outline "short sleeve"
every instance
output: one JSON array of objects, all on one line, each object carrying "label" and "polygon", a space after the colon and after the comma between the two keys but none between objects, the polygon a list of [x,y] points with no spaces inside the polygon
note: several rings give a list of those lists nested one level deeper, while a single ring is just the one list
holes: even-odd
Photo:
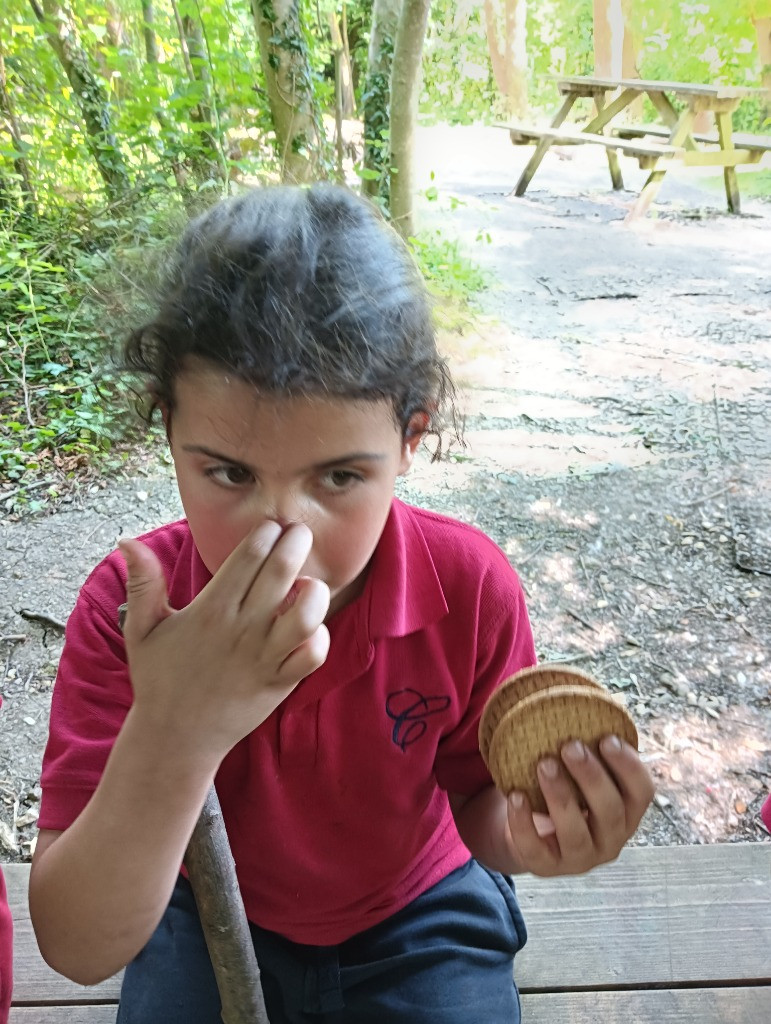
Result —
[{"label": "short sleeve", "polygon": [[457,726],[439,745],[435,766],[437,781],[446,791],[472,796],[492,781],[479,751],[478,726],[487,699],[502,682],[517,671],[536,664],[536,656],[532,632],[522,587],[517,575],[507,562],[503,566],[493,564],[483,580],[479,596],[476,655],[473,680],[464,714]]},{"label": "short sleeve", "polygon": [[[98,785],[110,752],[132,702],[132,693],[123,638],[119,627],[117,608],[122,599],[122,582],[116,578],[115,570],[103,563],[103,573],[82,590],[67,624],[64,645],[53,694],[48,741],[43,762],[41,811],[38,823],[40,828],[62,830],[69,827],[85,806]],[[106,599],[97,603],[94,592]]]}]

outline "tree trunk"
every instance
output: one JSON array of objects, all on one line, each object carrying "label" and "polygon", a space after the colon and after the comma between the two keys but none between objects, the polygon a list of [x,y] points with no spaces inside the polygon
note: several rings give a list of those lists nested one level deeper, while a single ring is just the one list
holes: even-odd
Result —
[{"label": "tree trunk", "polygon": [[417,118],[418,91],[422,53],[430,5],[430,0],[404,0],[395,41],[391,80],[390,159],[390,210],[393,223],[403,238],[408,238],[414,233],[413,218],[413,165],[414,131]]},{"label": "tree trunk", "polygon": [[527,30],[526,26],[527,0],[503,0],[501,9],[501,0],[484,0],[485,25],[493,75],[498,90],[504,100],[507,116],[524,117],[528,109],[527,74]]},{"label": "tree trunk", "polygon": [[159,59],[159,53],[157,39],[154,26],[154,12],[152,0],[142,0],[143,33],[145,45],[146,60],[148,64],[157,64]]},{"label": "tree trunk", "polygon": [[[110,46],[117,52],[130,49],[130,42],[126,32],[122,14],[114,0],[105,0],[106,20],[105,24],[106,30],[106,38]],[[121,75],[111,75],[107,70],[106,61],[101,48],[98,52],[100,65],[110,85],[114,95],[119,101],[126,97],[126,81]]]},{"label": "tree trunk", "polygon": [[[639,78],[637,63],[637,45],[631,26],[631,0],[594,0],[594,24],[593,29],[594,51],[594,77],[617,79]],[[641,96],[628,106],[628,112],[634,120],[642,117],[643,97]]]},{"label": "tree trunk", "polygon": [[349,119],[355,111],[355,104],[353,88],[352,72],[349,53],[335,12],[331,10],[328,15],[333,52],[340,68],[339,81],[340,96],[342,116]]},{"label": "tree trunk", "polygon": [[391,75],[394,47],[402,4],[402,0],[374,0],[368,56],[367,73],[362,97],[364,137],[362,192],[371,196],[380,196],[387,207],[389,203],[388,143],[387,135],[390,119]]},{"label": "tree trunk", "polygon": [[227,180],[227,174],[216,130],[216,111],[211,86],[208,59],[201,22],[189,14],[181,15],[176,0],[172,0],[172,7],[178,29],[183,59],[190,81],[201,86],[199,102],[190,108],[190,120],[201,127],[192,133],[195,142],[190,148],[190,163],[197,178],[201,181],[212,179]]},{"label": "tree trunk", "polygon": [[85,141],[105,184],[108,195],[113,200],[125,194],[130,189],[130,181],[123,157],[113,130],[108,98],[86,52],[80,42],[71,10],[65,0],[29,0],[36,18],[43,24],[47,39],[57,56],[73,89],[83,116]]},{"label": "tree trunk", "polygon": [[[12,95],[8,89],[2,43],[0,40],[0,117],[11,138],[15,154],[13,158],[13,165],[18,181],[18,189],[21,193],[22,200],[25,210],[29,213],[34,212],[36,199],[32,183],[32,178],[27,160],[24,155],[25,149],[20,130],[16,119]],[[15,191],[4,178],[4,186],[3,190],[8,197]]]},{"label": "tree trunk", "polygon": [[325,142],[314,92],[308,55],[301,24],[299,0],[252,0],[252,9],[260,45],[260,56],[281,163],[282,181],[293,183],[309,182],[317,177],[323,164]]},{"label": "tree trunk", "polygon": [[767,90],[769,95],[766,101],[764,111],[764,119],[771,117],[771,16],[753,19],[757,39],[758,51],[760,60],[763,86]]}]

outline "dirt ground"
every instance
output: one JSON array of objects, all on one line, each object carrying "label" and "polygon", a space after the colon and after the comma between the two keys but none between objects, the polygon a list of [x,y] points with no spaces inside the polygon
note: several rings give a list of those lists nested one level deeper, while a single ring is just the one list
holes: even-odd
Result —
[{"label": "dirt ground", "polygon": [[[436,186],[439,200],[420,203],[420,223],[458,237],[474,260],[491,272],[473,328],[442,338],[460,389],[467,446],[436,465],[423,456],[401,489],[402,497],[479,525],[505,549],[524,581],[541,658],[572,663],[592,673],[627,703],[639,727],[643,752],[658,782],[658,796],[633,843],[671,844],[769,840],[757,812],[771,785],[771,377],[771,204],[745,202],[743,217],[727,217],[720,193],[685,175],[666,181],[657,214],[630,230],[621,222],[634,193],[610,193],[602,154],[550,154],[523,200],[507,196],[530,151],[511,148],[503,131],[458,127],[423,129],[419,138],[420,187]],[[34,834],[47,718],[64,622],[86,573],[117,542],[180,514],[169,468],[153,454],[137,459],[130,476],[80,482],[48,513],[21,518],[9,513],[0,522],[0,798],[0,860],[28,858]],[[641,171],[625,167],[628,188],[640,188]]]}]

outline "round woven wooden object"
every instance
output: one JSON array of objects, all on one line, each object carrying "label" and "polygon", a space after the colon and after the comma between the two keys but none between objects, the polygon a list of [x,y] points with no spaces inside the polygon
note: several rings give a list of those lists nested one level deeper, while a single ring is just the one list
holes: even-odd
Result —
[{"label": "round woven wooden object", "polygon": [[478,734],[480,751],[486,763],[488,759],[490,743],[497,726],[505,714],[518,702],[531,694],[556,686],[569,686],[584,685],[602,690],[601,685],[590,676],[576,669],[550,665],[546,663],[521,670],[503,682],[487,701],[480,720]]},{"label": "round woven wooden object", "polygon": [[635,748],[638,744],[637,731],[627,711],[598,686],[556,686],[533,693],[519,701],[504,714],[495,731],[489,746],[487,764],[497,788],[506,795],[515,789],[525,793],[533,810],[545,812],[547,808],[537,778],[537,765],[545,757],[559,758],[560,749],[570,740],[578,739],[598,755],[599,741],[606,735],[615,734]]}]

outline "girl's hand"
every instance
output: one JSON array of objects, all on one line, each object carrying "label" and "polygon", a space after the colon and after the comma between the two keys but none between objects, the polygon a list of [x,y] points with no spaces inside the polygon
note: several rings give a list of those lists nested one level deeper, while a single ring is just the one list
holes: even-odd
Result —
[{"label": "girl's hand", "polygon": [[124,633],[134,696],[132,714],[168,742],[218,762],[235,744],[262,723],[301,680],[325,662],[330,637],[323,623],[329,604],[329,589],[323,581],[297,576],[311,551],[312,534],[304,524],[283,529],[271,520],[250,533],[232,553],[201,593],[184,610],[176,611],[169,606],[163,570],[153,551],[137,540],[122,541],[120,547],[127,564],[127,611]]},{"label": "girl's hand", "polygon": [[[539,781],[549,812],[548,818],[533,815],[525,796],[515,793],[510,795],[508,801],[508,821],[510,841],[521,869],[542,876],[583,873],[598,865],[615,859],[636,829],[654,794],[654,784],[649,772],[633,748],[615,737],[605,737],[600,745],[602,762],[581,743],[569,743],[561,750],[561,762],[548,758],[538,766]],[[568,780],[569,773],[583,795],[587,810],[583,810]]]}]

